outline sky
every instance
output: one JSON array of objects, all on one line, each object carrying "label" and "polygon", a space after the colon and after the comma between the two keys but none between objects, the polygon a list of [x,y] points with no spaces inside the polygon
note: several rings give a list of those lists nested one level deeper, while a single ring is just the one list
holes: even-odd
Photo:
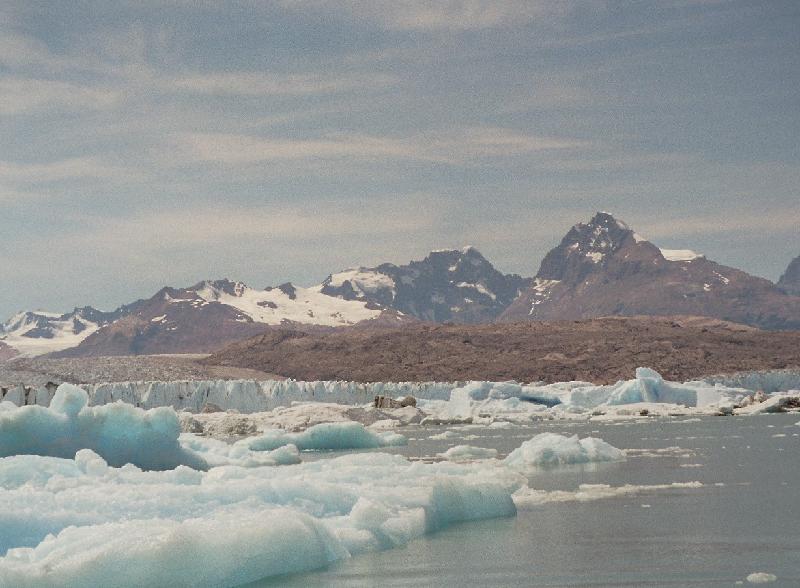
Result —
[{"label": "sky", "polygon": [[747,1],[440,0],[271,0],[135,0],[0,1],[0,320],[23,308],[65,311],[88,304],[106,310],[151,295],[164,285],[187,286],[203,279],[229,277],[259,288],[288,281],[309,286],[346,267],[422,259],[429,250],[474,245],[502,271],[534,275],[542,258],[574,224],[606,209],[662,248],[692,248],[717,261],[775,280],[800,250],[800,3],[793,0]]}]

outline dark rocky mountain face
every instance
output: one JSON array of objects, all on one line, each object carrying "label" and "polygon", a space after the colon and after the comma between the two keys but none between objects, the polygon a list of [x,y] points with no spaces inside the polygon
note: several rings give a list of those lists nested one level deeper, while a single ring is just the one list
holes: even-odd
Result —
[{"label": "dark rocky mountain face", "polygon": [[[65,357],[208,352],[222,345],[264,332],[266,326],[253,320],[231,306],[209,303],[199,295],[196,286],[188,289],[164,288],[150,298],[137,301],[120,309],[120,318],[91,334],[77,346],[50,355],[54,357]],[[223,290],[233,290],[236,284],[228,281],[214,282]]]},{"label": "dark rocky mountain face", "polygon": [[361,300],[378,307],[387,307],[424,321],[437,322],[476,323],[493,321],[532,281],[513,274],[502,274],[474,248],[468,247],[461,250],[432,251],[425,259],[400,266],[388,263],[372,268],[357,268],[331,275],[323,283],[322,293],[348,300]]},{"label": "dark rocky mountain face", "polygon": [[19,354],[16,350],[2,342],[0,342],[0,361],[5,361],[13,358]]},{"label": "dark rocky mountain face", "polygon": [[599,213],[588,223],[574,226],[558,246],[547,254],[533,283],[501,316],[501,321],[542,320],[569,320],[618,315],[689,315],[706,316],[771,329],[800,329],[800,297],[787,295],[767,280],[718,264],[690,251],[661,250],[606,213]]},{"label": "dark rocky mountain face", "polygon": [[777,285],[784,292],[791,295],[800,296],[800,256],[796,256],[790,263],[787,269],[780,279]]}]

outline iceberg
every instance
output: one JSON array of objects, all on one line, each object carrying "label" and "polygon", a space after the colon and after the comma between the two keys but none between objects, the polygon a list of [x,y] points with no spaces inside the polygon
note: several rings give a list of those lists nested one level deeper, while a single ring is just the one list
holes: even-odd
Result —
[{"label": "iceberg", "polygon": [[81,449],[92,449],[113,467],[130,463],[149,470],[162,470],[173,469],[179,465],[186,465],[196,469],[205,469],[208,465],[200,456],[182,446],[179,441],[180,423],[173,409],[162,407],[146,411],[122,402],[96,407],[88,407],[88,394],[82,389],[69,384],[63,384],[58,387],[49,408],[37,405],[18,407],[8,402],[0,402],[0,457],[22,454],[71,458]]},{"label": "iceberg", "polygon": [[437,454],[437,457],[447,460],[456,462],[495,458],[498,453],[496,449],[488,448],[484,448],[467,445],[457,445],[441,453]]},{"label": "iceberg", "polygon": [[28,587],[85,585],[110,587],[207,585],[232,587],[271,576],[314,569],[362,552],[400,546],[415,538],[461,521],[516,515],[512,494],[526,483],[524,477],[496,464],[423,463],[384,453],[361,453],[277,468],[216,467],[204,472],[181,466],[171,471],[144,471],[131,464],[115,469],[88,448],[71,459],[25,455],[0,458],[0,586]]},{"label": "iceberg", "polygon": [[402,435],[391,432],[380,433],[367,429],[363,424],[355,422],[334,422],[315,425],[300,433],[292,433],[277,429],[270,430],[261,435],[238,442],[245,444],[247,448],[253,451],[271,451],[291,444],[301,450],[329,450],[368,449],[407,444],[407,439]]},{"label": "iceberg", "polygon": [[520,469],[535,467],[551,467],[563,465],[581,464],[597,462],[621,461],[625,459],[625,452],[597,438],[589,437],[580,440],[577,435],[568,437],[552,433],[542,433],[535,436],[510,453],[503,461],[508,467]]}]

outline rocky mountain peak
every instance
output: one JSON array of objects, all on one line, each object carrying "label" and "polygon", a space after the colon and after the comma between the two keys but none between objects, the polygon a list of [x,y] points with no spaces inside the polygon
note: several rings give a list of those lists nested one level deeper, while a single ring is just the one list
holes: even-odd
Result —
[{"label": "rocky mountain peak", "polygon": [[788,296],[768,281],[716,263],[689,249],[662,250],[632,231],[630,227],[610,214],[600,212],[588,222],[573,226],[559,244],[547,254],[531,287],[509,306],[500,318],[505,321],[528,320],[570,320],[617,315],[690,315],[711,317],[765,328],[790,329],[800,324],[800,297]]},{"label": "rocky mountain peak", "polygon": [[578,282],[588,274],[605,265],[607,260],[627,244],[638,245],[649,245],[653,250],[649,252],[655,255],[658,250],[631,230],[627,224],[615,218],[608,212],[597,212],[588,223],[578,223],[571,228],[557,247],[550,251],[544,259],[536,276],[538,280]]},{"label": "rocky mountain peak", "polygon": [[405,315],[428,321],[440,322],[447,321],[463,323],[483,322],[494,319],[519,293],[530,282],[518,276],[502,274],[474,247],[468,246],[463,248],[431,251],[423,260],[412,261],[405,266],[386,263],[373,268],[359,267],[332,274],[323,282],[322,293],[348,300],[360,300],[397,310]]},{"label": "rocky mountain peak", "polygon": [[241,297],[249,287],[241,281],[233,281],[227,278],[213,280],[204,280],[188,289],[199,292],[203,290],[227,294],[236,297]]},{"label": "rocky mountain peak", "polygon": [[784,292],[791,295],[800,296],[800,255],[799,255],[791,261],[785,272],[781,277],[777,285]]}]

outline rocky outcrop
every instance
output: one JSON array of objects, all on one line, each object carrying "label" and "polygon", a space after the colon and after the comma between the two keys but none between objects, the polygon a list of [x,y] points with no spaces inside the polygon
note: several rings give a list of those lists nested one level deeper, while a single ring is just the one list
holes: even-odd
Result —
[{"label": "rocky outcrop", "polygon": [[540,320],[573,320],[606,316],[663,316],[682,315],[705,316],[768,329],[800,329],[800,297],[788,295],[769,281],[714,262],[690,250],[662,250],[607,213],[598,213],[589,222],[575,225],[557,246],[543,260],[533,283],[499,318],[506,322]]},{"label": "rocky outcrop", "polygon": [[498,317],[513,300],[530,284],[530,280],[514,274],[502,274],[473,246],[457,250],[433,251],[421,261],[413,261],[406,265],[383,264],[372,268],[360,267],[333,274],[323,282],[323,292],[343,299],[364,301],[380,307],[391,308],[407,316],[430,322],[450,322],[463,324],[489,322]]}]

